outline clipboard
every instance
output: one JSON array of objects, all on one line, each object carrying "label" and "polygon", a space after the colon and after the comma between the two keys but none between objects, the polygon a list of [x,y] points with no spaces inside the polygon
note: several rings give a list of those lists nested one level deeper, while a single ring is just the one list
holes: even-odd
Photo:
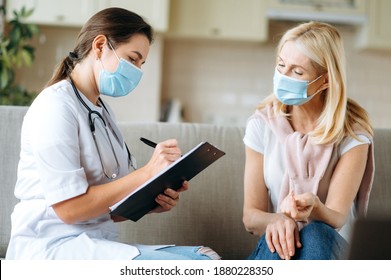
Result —
[{"label": "clipboard", "polygon": [[202,142],[195,147],[172,164],[146,182],[122,200],[117,203],[110,208],[112,215],[120,216],[129,219],[133,221],[137,221],[150,211],[159,205],[155,202],[156,195],[163,193],[166,188],[170,188],[176,190],[182,186],[183,181],[189,181],[198,174],[218,159],[225,155],[223,151],[208,142]]}]

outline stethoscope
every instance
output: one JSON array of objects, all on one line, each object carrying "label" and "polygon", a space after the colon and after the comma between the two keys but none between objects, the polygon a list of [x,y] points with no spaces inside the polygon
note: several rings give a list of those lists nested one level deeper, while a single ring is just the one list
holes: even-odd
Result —
[{"label": "stethoscope", "polygon": [[[72,79],[69,76],[69,79],[75,94],[82,105],[87,109],[88,113],[89,125],[99,157],[104,175],[109,179],[114,179],[118,176],[120,169],[120,165],[113,146],[111,139],[109,135],[107,126],[106,122],[100,112],[91,109],[85,102],[81,97],[79,92],[76,87]],[[95,121],[99,120],[102,124],[105,131],[116,163],[116,167],[112,170],[109,170],[109,167],[105,166],[103,157],[96,139],[96,132]],[[135,171],[136,169],[134,156],[130,152],[125,142],[124,142],[128,155],[128,163]],[[100,97],[98,98],[99,102],[103,107],[105,111],[109,114],[108,110]]]}]

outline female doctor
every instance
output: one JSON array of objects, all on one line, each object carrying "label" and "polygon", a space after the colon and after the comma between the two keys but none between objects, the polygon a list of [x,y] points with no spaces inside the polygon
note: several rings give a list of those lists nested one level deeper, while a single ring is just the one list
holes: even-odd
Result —
[{"label": "female doctor", "polygon": [[[47,86],[34,101],[26,114],[22,128],[20,157],[15,194],[20,201],[13,210],[11,238],[6,257],[8,259],[187,259],[219,259],[218,255],[208,247],[172,246],[145,246],[124,244],[116,241],[117,231],[114,222],[121,219],[109,215],[109,207],[115,204],[168,165],[180,157],[181,151],[176,140],[172,139],[158,143],[150,160],[145,166],[137,169],[134,161],[115,122],[114,115],[109,106],[100,99],[100,95],[118,97],[127,95],[136,87],[142,76],[141,66],[145,63],[153,37],[152,28],[138,15],[122,8],[108,8],[97,13],[84,25],[78,37],[74,50],[61,62]],[[157,207],[152,212],[162,212],[171,210],[177,204],[180,192],[188,189],[188,183],[184,182],[182,188],[177,191],[166,189],[164,195],[156,196]]]}]

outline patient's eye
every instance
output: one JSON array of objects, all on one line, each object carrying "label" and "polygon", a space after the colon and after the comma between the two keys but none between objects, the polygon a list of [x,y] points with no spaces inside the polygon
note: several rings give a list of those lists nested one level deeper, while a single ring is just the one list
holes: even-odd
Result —
[{"label": "patient's eye", "polygon": [[300,76],[304,74],[303,73],[302,71],[294,70],[294,72],[295,74]]}]

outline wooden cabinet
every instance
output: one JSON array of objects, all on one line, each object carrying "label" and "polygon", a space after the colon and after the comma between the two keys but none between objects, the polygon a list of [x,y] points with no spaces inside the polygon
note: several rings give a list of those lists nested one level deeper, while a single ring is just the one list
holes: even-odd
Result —
[{"label": "wooden cabinet", "polygon": [[121,7],[133,11],[144,17],[147,22],[152,25],[152,26],[156,32],[163,32],[167,31],[168,27],[169,17],[169,12],[170,0],[98,0],[105,2],[104,7]]},{"label": "wooden cabinet", "polygon": [[265,15],[266,9],[266,1],[260,0],[199,0],[171,0],[170,7],[170,19],[168,36],[172,37],[191,38],[224,39],[233,40],[266,41],[267,37],[268,23]]},{"label": "wooden cabinet", "polygon": [[366,16],[365,13],[365,0],[333,0],[335,1],[325,0],[268,0],[267,15],[269,19],[299,21],[308,21],[313,20],[347,24],[361,24],[365,23]]},{"label": "wooden cabinet", "polygon": [[37,24],[48,25],[73,26],[82,26],[94,12],[95,0],[82,0],[84,1],[76,0],[57,1],[49,0],[12,0],[7,2],[7,18],[9,19],[13,17],[13,10],[19,10],[24,6],[29,9],[34,8],[34,12],[27,20],[28,22]]},{"label": "wooden cabinet", "polygon": [[114,6],[128,9],[137,13],[144,17],[154,28],[158,32],[163,32],[167,30],[168,26],[168,20],[169,0],[83,0],[67,0],[63,1],[43,0],[9,0],[7,3],[7,15],[9,20],[12,16],[12,10],[19,10],[24,6],[27,8],[34,8],[34,13],[26,20],[29,22],[44,25],[71,26],[80,27],[94,14],[100,10],[105,8]]},{"label": "wooden cabinet", "polygon": [[391,1],[387,0],[367,0],[367,21],[366,25],[362,28],[359,34],[358,47],[367,49],[391,50],[391,19],[389,15],[391,10]]}]

